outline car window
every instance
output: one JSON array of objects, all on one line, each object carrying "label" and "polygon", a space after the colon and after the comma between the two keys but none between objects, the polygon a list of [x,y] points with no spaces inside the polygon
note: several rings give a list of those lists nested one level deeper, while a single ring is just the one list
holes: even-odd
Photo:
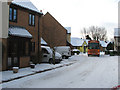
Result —
[{"label": "car window", "polygon": [[49,54],[48,51],[44,48],[42,48],[42,53]]}]

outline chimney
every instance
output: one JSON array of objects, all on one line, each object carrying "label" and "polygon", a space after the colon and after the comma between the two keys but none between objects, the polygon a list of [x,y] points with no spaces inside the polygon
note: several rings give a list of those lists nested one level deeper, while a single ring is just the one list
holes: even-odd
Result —
[{"label": "chimney", "polygon": [[42,12],[42,10],[39,11]]}]

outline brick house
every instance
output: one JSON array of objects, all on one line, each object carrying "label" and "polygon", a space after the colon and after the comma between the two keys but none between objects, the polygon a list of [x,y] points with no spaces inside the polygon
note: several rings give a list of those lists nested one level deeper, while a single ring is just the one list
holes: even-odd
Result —
[{"label": "brick house", "polygon": [[42,18],[42,29],[43,27],[42,34],[42,38],[47,42],[48,46],[52,47],[59,46],[66,46],[67,44],[67,30],[53,17],[48,11]]},{"label": "brick house", "polygon": [[76,49],[80,50],[80,52],[86,53],[88,49],[88,41],[90,40],[78,38],[72,37],[71,40],[72,49]]},{"label": "brick house", "polygon": [[106,50],[107,46],[109,43],[108,43],[104,41],[99,41],[100,45],[100,51],[104,51],[103,52]]},{"label": "brick house", "polygon": [[[9,6],[9,25],[8,32],[7,45],[7,50],[3,53],[7,53],[7,58],[4,58],[3,61],[3,70],[11,69],[12,67],[16,66],[20,67],[20,68],[29,66],[29,63],[31,59],[31,55],[32,56],[38,55],[39,56],[41,48],[40,49],[41,45],[39,42],[41,41],[40,37],[41,38],[42,28],[41,27],[41,21],[40,19],[43,14],[40,12],[39,11],[30,1],[26,2],[22,1],[19,2],[15,0],[13,0]],[[5,47],[6,49],[6,46],[4,46]]]},{"label": "brick house", "polygon": [[120,52],[120,28],[115,28],[114,31],[114,50]]},{"label": "brick house", "polygon": [[65,28],[67,31],[67,40],[70,44],[71,40],[71,27],[65,27]]}]

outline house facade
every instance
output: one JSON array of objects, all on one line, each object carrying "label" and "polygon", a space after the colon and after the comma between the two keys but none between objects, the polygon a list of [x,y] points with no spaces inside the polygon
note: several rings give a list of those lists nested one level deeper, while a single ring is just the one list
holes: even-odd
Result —
[{"label": "house facade", "polygon": [[80,50],[80,52],[86,53],[88,49],[88,40],[86,40],[78,38],[73,38],[72,36],[71,40],[71,44],[73,48],[71,49],[76,49]]},{"label": "house facade", "polygon": [[107,46],[109,43],[108,43],[104,41],[99,41],[100,43],[100,51],[104,51],[103,52],[106,50]]},{"label": "house facade", "polygon": [[11,69],[11,68],[16,66],[20,67],[20,68],[29,66],[29,63],[31,59],[31,56],[35,56],[40,54],[41,46],[41,44],[39,43],[37,43],[41,41],[41,36],[42,30],[40,21],[41,21],[40,19],[43,14],[37,10],[37,8],[29,1],[30,2],[25,2],[23,1],[17,2],[13,0],[9,6],[9,26],[8,30],[7,47],[7,51],[4,53],[7,53],[7,58],[3,60],[3,70]]},{"label": "house facade", "polygon": [[115,28],[114,31],[114,50],[120,52],[120,28]]},{"label": "house facade", "polygon": [[65,27],[65,28],[67,31],[67,40],[70,44],[71,40],[71,27]]},{"label": "house facade", "polygon": [[56,46],[66,46],[67,44],[67,32],[65,28],[52,16],[48,11],[42,18],[42,38],[47,42],[48,46],[52,47],[52,48]]},{"label": "house facade", "polygon": [[8,25],[9,21],[8,20],[9,16],[8,18],[9,10],[9,3],[2,1],[4,2],[0,1],[0,70],[4,69],[3,68],[2,66],[6,67],[6,63],[4,63],[7,58],[7,47],[6,49],[7,45],[8,31]]}]

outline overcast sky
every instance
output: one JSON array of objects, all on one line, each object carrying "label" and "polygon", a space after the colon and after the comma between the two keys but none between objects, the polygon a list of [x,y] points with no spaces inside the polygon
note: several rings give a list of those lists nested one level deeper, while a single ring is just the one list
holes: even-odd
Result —
[{"label": "overcast sky", "polygon": [[87,28],[92,25],[98,26],[102,26],[106,28],[108,32],[108,39],[113,38],[114,32],[114,28],[117,28],[118,16],[118,1],[120,0],[31,0],[38,9],[43,11],[44,15],[47,12],[51,13],[57,20],[57,21],[61,23],[63,27],[71,27],[72,37],[82,37],[80,33],[80,30],[84,28],[82,27],[86,27]]}]

